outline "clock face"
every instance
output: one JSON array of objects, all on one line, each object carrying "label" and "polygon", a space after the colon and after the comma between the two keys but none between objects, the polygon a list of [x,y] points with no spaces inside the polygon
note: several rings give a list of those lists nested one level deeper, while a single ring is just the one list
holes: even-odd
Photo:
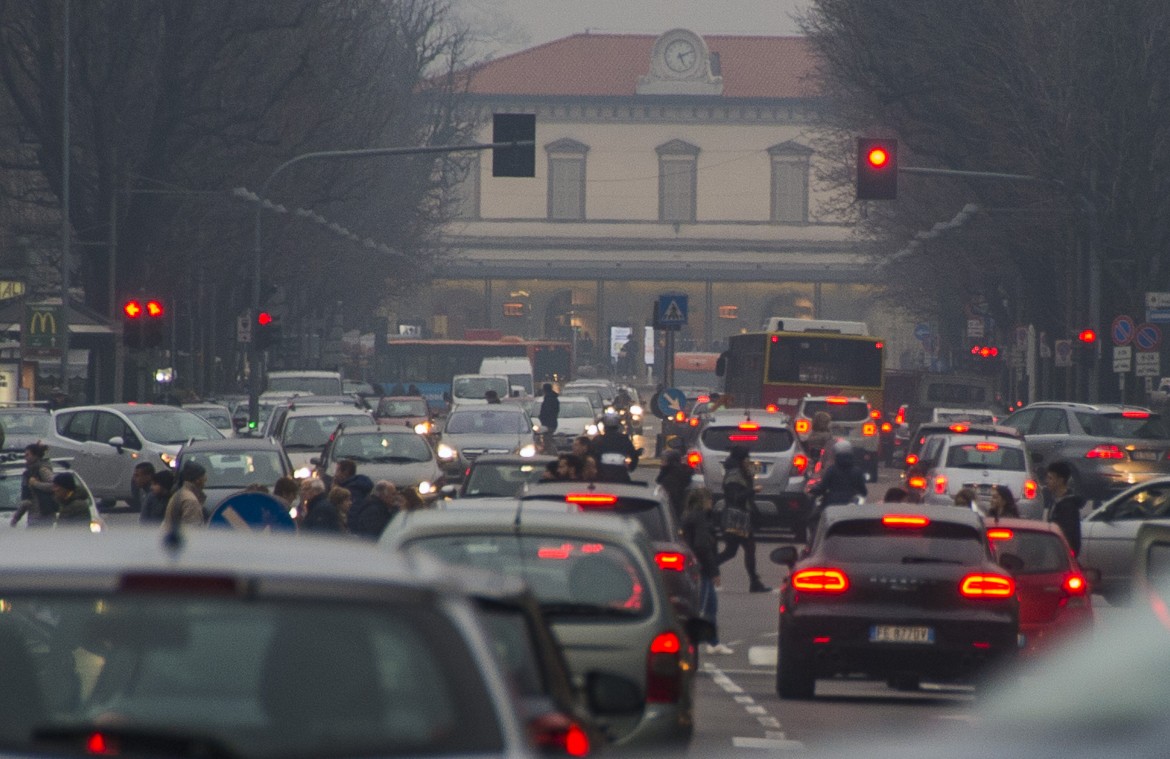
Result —
[{"label": "clock face", "polygon": [[664,52],[664,60],[668,68],[675,72],[680,73],[690,70],[697,63],[698,55],[695,47],[690,41],[683,39],[677,39],[667,45]]}]

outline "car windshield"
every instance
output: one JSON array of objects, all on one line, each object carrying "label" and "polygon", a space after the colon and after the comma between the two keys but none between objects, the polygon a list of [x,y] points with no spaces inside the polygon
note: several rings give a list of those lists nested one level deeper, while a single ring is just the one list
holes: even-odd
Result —
[{"label": "car windshield", "polygon": [[457,411],[449,417],[444,432],[448,434],[520,434],[531,433],[532,429],[525,414],[496,410]]},{"label": "car windshield", "polygon": [[1170,431],[1161,415],[1139,411],[1129,411],[1106,414],[1095,414],[1076,412],[1077,419],[1088,434],[1103,437],[1145,439],[1170,439]]},{"label": "car windshield", "polygon": [[19,412],[7,413],[0,415],[0,426],[7,435],[47,435],[51,429],[51,416],[46,412]]},{"label": "car windshield", "polygon": [[347,458],[359,463],[367,462],[390,463],[408,463],[430,461],[433,457],[432,450],[425,440],[410,431],[403,433],[391,434],[378,432],[370,433],[347,432],[337,437],[330,456],[335,460]]},{"label": "car windshield", "polygon": [[[619,497],[615,503],[598,505],[584,503],[579,506],[584,512],[615,514],[636,520],[652,540],[668,542],[675,540],[675,536],[671,535],[669,527],[659,501],[643,498]],[[540,493],[525,497],[525,500],[556,501],[565,501],[568,497],[560,493]],[[590,491],[590,495],[598,495],[601,491]]]},{"label": "car windshield", "polygon": [[298,376],[294,377],[274,377],[270,376],[267,387],[267,391],[276,392],[294,392],[304,395],[335,395],[342,394],[343,388],[341,380],[330,377],[318,377],[320,378]]},{"label": "car windshield", "polygon": [[958,468],[987,469],[1017,471],[1025,471],[1024,451],[1016,447],[1008,447],[998,443],[987,442],[952,445],[947,452],[945,467]]},{"label": "car windshield", "polygon": [[453,380],[452,395],[457,399],[464,399],[483,400],[488,390],[495,391],[500,399],[508,397],[509,393],[508,380],[503,377],[464,377]]},{"label": "car windshield", "polygon": [[153,443],[165,445],[175,445],[195,440],[221,439],[223,435],[203,418],[191,412],[178,409],[170,410],[159,410],[127,413],[143,438]]},{"label": "car windshield", "polygon": [[567,401],[561,400],[558,415],[558,419],[582,418],[591,419],[594,417],[593,406],[587,401]]},{"label": "car windshield", "polygon": [[203,418],[220,430],[228,430],[233,429],[231,417],[227,409],[208,409],[196,408],[190,410],[194,413]]},{"label": "car windshield", "polygon": [[[5,614],[0,615],[0,640],[5,656],[5,676],[0,679],[0,702],[7,705],[0,723],[0,744],[12,752],[84,753],[87,738],[103,726],[116,724],[128,754],[183,755],[179,747],[194,742],[211,755],[238,757],[374,756],[499,753],[503,743],[486,689],[462,637],[447,618],[426,602],[343,603],[186,595],[61,596],[5,596]],[[136,736],[157,741],[132,751]]]},{"label": "car windshield", "polygon": [[285,425],[282,442],[286,449],[322,449],[338,426],[343,423],[352,425],[371,424],[371,419],[368,415],[358,414],[329,414],[327,415],[311,415],[289,418]]},{"label": "car windshield", "polygon": [[843,422],[854,422],[863,421],[869,418],[869,404],[862,402],[835,402],[823,400],[819,401],[805,401],[801,413],[805,417],[812,418],[817,412],[825,412],[831,417],[832,421]]},{"label": "car windshield", "polygon": [[516,497],[526,484],[539,481],[546,467],[532,463],[487,463],[477,460],[472,466],[461,497]]},{"label": "car windshield", "polygon": [[983,546],[981,534],[972,526],[947,522],[931,521],[924,528],[887,527],[878,519],[856,519],[832,524],[819,551],[826,559],[845,562],[910,564],[931,562],[975,565],[987,559],[987,553]]},{"label": "car windshield", "polygon": [[978,423],[986,423],[993,424],[997,421],[995,415],[989,411],[956,409],[936,409],[933,414],[934,421],[943,422],[957,422],[962,421]]},{"label": "car windshield", "polygon": [[[784,428],[770,428],[762,427],[743,429],[739,425],[731,427],[711,426],[702,432],[702,443],[704,447],[714,451],[726,452],[736,445],[746,446],[751,452],[783,452],[792,448],[794,441],[793,432]],[[751,423],[745,423],[745,427],[750,427]]]},{"label": "car windshield", "polygon": [[509,535],[452,535],[428,536],[411,541],[410,545],[430,552],[444,562],[523,578],[543,605],[558,613],[640,617],[651,613],[651,601],[646,592],[649,582],[631,555],[620,545],[565,536]]},{"label": "car windshield", "polygon": [[1007,554],[1015,555],[1022,563],[1021,567],[1013,570],[1013,574],[1045,574],[1065,571],[1069,569],[1069,549],[1059,537],[1051,533],[1026,530],[1009,530],[1012,538],[992,540],[992,547],[997,557]]},{"label": "car windshield", "polygon": [[408,417],[426,417],[428,413],[425,399],[421,398],[407,399],[384,399],[379,402],[376,416],[397,418]]},{"label": "car windshield", "polygon": [[274,450],[255,451],[208,452],[198,451],[182,452],[181,465],[193,460],[202,465],[208,473],[207,488],[244,488],[251,484],[262,483],[269,486],[286,473],[281,463],[280,454]]}]

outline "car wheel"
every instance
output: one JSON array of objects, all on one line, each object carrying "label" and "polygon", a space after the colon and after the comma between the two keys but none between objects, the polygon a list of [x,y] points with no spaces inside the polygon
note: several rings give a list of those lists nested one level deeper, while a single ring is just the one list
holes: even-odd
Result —
[{"label": "car wheel", "polygon": [[795,700],[805,700],[814,698],[816,679],[812,651],[792,644],[785,644],[782,637],[779,646],[776,683],[778,696],[782,699]]}]

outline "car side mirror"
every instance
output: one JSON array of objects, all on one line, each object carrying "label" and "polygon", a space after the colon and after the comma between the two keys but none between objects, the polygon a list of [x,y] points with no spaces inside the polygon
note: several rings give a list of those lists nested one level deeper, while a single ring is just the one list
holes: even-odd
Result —
[{"label": "car side mirror", "polygon": [[999,556],[998,565],[1013,575],[1023,570],[1025,563],[1019,556],[1011,553],[1004,553]]},{"label": "car side mirror", "polygon": [[116,448],[120,451],[124,447],[125,443],[123,437],[119,436],[115,436],[108,439],[108,444]]},{"label": "car side mirror", "polygon": [[643,697],[638,685],[626,677],[605,672],[591,672],[586,675],[585,695],[590,712],[598,716],[627,716],[639,714],[643,711]]},{"label": "car side mirror", "polygon": [[795,564],[799,557],[796,546],[787,545],[776,548],[770,553],[769,558],[773,563],[785,565],[791,568]]},{"label": "car side mirror", "polygon": [[457,487],[454,485],[445,485],[440,488],[439,492],[446,497],[454,497],[457,492]]}]

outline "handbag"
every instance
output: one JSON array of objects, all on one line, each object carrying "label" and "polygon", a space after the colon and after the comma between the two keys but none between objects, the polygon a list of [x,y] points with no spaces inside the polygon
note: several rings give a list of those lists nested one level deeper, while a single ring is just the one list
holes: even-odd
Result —
[{"label": "handbag", "polygon": [[720,523],[723,533],[734,535],[741,537],[748,537],[751,531],[751,517],[748,512],[740,509],[725,506],[721,512],[720,519]]}]

